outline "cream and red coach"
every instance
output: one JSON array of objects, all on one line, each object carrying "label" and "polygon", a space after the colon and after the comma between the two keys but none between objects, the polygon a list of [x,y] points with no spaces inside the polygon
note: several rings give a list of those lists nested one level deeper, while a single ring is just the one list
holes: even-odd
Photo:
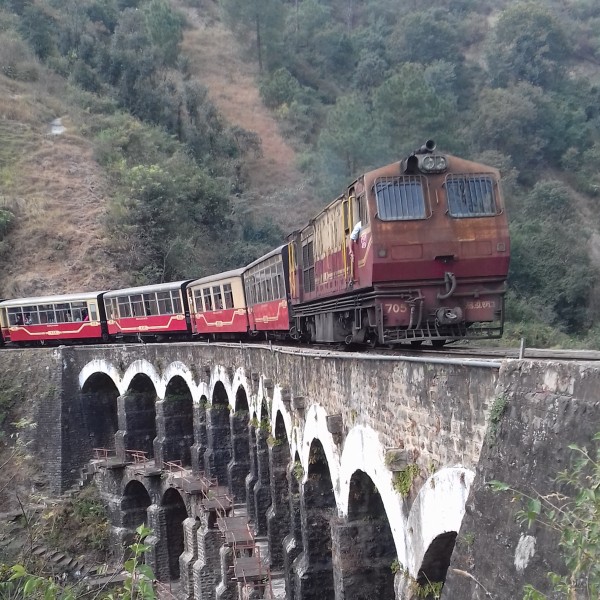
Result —
[{"label": "cream and red coach", "polygon": [[103,291],[72,294],[35,297],[7,300],[0,303],[0,323],[4,342],[18,345],[37,345],[68,341],[83,343],[99,342],[107,339],[106,319],[102,302]]},{"label": "cream and red coach", "polygon": [[103,297],[107,320],[108,332],[111,337],[128,338],[138,338],[147,336],[157,339],[169,339],[175,337],[187,336],[191,334],[191,324],[187,296],[185,289],[190,280],[180,281],[116,290],[105,293]]},{"label": "cream and red coach", "polygon": [[201,336],[235,337],[248,332],[249,326],[242,276],[245,268],[242,268],[192,281],[187,287],[188,302],[190,309],[192,333]]}]

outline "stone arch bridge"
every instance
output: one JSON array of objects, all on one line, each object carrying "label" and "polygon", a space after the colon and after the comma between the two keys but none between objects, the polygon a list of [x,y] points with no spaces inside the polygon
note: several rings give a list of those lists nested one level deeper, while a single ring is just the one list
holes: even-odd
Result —
[{"label": "stone arch bridge", "polygon": [[109,509],[113,535],[122,548],[132,539],[136,527],[145,522],[152,530],[148,560],[160,581],[178,581],[182,599],[276,597],[303,600],[321,598],[363,600],[374,598],[411,598],[417,586],[444,580],[486,432],[486,418],[496,398],[500,362],[489,361],[405,358],[233,344],[173,344],[66,348],[51,351],[62,361],[61,404],[50,409],[60,425],[60,452],[46,465],[57,489],[71,486],[97,447],[105,450],[93,461],[95,481]]}]

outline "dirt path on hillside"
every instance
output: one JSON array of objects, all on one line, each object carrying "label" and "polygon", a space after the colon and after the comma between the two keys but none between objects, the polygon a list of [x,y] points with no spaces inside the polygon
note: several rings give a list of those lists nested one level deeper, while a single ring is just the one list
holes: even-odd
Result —
[{"label": "dirt path on hillside", "polygon": [[209,98],[230,123],[259,134],[262,145],[262,157],[249,158],[248,175],[251,190],[254,196],[255,209],[276,211],[280,215],[276,219],[287,231],[304,224],[316,211],[315,203],[310,201],[302,174],[296,168],[296,153],[281,135],[278,122],[271,113],[262,103],[257,86],[258,67],[255,61],[243,56],[244,50],[227,27],[221,22],[219,8],[214,1],[204,0],[198,8],[188,8],[178,1],[174,4],[186,15],[188,26],[184,33],[182,52],[188,56],[192,75],[208,88]]}]

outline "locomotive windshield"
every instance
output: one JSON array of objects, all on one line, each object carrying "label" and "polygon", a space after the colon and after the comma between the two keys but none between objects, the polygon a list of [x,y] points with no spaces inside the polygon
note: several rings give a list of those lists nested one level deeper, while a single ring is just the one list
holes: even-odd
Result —
[{"label": "locomotive windshield", "polygon": [[459,218],[464,217],[494,216],[497,213],[494,192],[494,181],[491,176],[483,175],[466,175],[462,176],[453,176],[446,179],[446,189],[449,215]]},{"label": "locomotive windshield", "polygon": [[426,218],[426,211],[422,180],[420,176],[406,176],[404,177],[381,178],[376,181],[374,186],[377,204],[377,216],[383,221],[406,220],[422,219]]}]

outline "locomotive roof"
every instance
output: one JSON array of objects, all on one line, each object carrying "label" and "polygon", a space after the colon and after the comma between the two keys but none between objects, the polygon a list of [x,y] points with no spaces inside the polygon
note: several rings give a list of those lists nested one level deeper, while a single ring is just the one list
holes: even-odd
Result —
[{"label": "locomotive roof", "polygon": [[274,256],[281,253],[283,248],[287,246],[287,244],[284,244],[264,255],[248,265],[243,269],[244,271],[249,269]]},{"label": "locomotive roof", "polygon": [[194,286],[200,284],[209,283],[222,280],[229,279],[237,277],[241,277],[246,268],[246,267],[236,269],[232,270],[222,273],[215,274],[191,281],[190,286]]},{"label": "locomotive roof", "polygon": [[181,288],[185,284],[193,280],[182,280],[175,282],[169,282],[144,286],[140,286],[110,291],[105,294],[105,298],[111,298],[128,295],[148,293],[164,291],[168,291]]},{"label": "locomotive roof", "polygon": [[85,292],[69,294],[47,296],[20,298],[7,300],[0,302],[0,306],[5,308],[23,306],[28,306],[44,304],[56,304],[77,301],[96,299],[105,292],[99,291],[94,292]]}]

